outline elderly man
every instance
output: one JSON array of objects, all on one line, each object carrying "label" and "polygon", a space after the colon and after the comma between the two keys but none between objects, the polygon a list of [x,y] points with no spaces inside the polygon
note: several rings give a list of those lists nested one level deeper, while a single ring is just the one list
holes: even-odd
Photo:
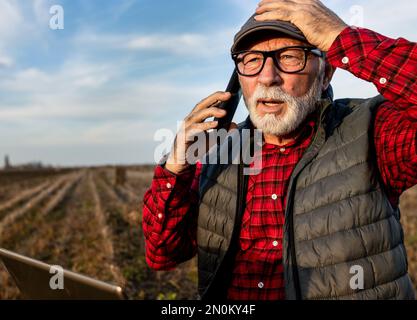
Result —
[{"label": "elderly man", "polygon": [[[244,97],[250,116],[238,129],[257,128],[263,131],[262,168],[258,175],[242,175],[242,165],[194,164],[181,162],[190,143],[177,138],[172,151],[156,168],[154,180],[144,199],[143,226],[146,242],[147,265],[157,270],[169,270],[198,253],[199,279],[199,293],[202,299],[274,300],[279,299],[414,299],[414,290],[407,271],[407,260],[398,206],[401,193],[417,183],[417,45],[404,39],[393,40],[370,30],[348,26],[318,0],[263,0],[258,6],[256,12],[236,35],[232,51]],[[371,99],[347,99],[332,101],[330,82],[335,68],[345,69],[361,79],[374,83],[381,95]],[[218,106],[219,102],[230,99],[230,93],[218,92],[199,103],[184,121],[185,136],[215,128],[218,123],[206,119],[226,115]]]}]

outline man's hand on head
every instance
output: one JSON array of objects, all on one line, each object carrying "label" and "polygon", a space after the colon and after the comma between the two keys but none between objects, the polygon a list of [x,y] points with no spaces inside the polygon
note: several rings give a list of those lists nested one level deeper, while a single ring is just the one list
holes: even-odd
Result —
[{"label": "man's hand on head", "polygon": [[258,4],[255,19],[259,21],[279,20],[291,22],[299,28],[303,33],[308,41],[313,45],[325,52],[329,50],[332,44],[338,36],[348,25],[337,15],[318,0],[263,0]]}]

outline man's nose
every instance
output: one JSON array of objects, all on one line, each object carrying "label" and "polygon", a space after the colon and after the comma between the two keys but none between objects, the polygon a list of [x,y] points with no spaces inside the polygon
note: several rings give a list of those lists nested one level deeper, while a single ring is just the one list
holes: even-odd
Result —
[{"label": "man's nose", "polygon": [[268,57],[265,62],[264,68],[261,72],[258,77],[258,82],[262,83],[263,85],[268,86],[278,85],[282,84],[282,79],[280,75],[280,72],[275,65],[273,59],[270,57]]}]

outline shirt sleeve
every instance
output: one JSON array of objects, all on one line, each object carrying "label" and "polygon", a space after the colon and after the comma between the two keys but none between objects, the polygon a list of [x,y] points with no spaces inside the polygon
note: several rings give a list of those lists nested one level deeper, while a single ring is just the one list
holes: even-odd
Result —
[{"label": "shirt sleeve", "polygon": [[344,69],[361,79],[371,82],[376,86],[380,94],[393,103],[398,108],[405,111],[410,119],[417,121],[417,44],[406,40],[402,38],[396,39],[389,38],[368,29],[353,27],[348,27],[341,33],[332,45],[327,55],[329,63],[335,67]]},{"label": "shirt sleeve", "polygon": [[373,83],[377,88],[379,92],[387,101],[379,107],[375,118],[374,137],[378,166],[384,183],[392,204],[397,205],[402,192],[417,184],[417,86],[416,82],[417,74],[417,45],[402,38],[392,39],[367,29],[354,27],[347,27],[339,36],[332,45],[327,56],[330,64],[348,71],[359,78]]},{"label": "shirt sleeve", "polygon": [[145,239],[145,248],[146,262],[152,269],[159,270],[171,270],[176,267],[179,263],[189,260],[195,255],[197,250],[196,239],[198,204],[199,199],[198,190],[199,179],[201,168],[200,164],[191,167],[186,171],[180,175],[176,175],[164,168],[164,164],[160,163],[155,169],[154,176],[151,186],[146,192],[144,196],[144,201],[142,223],[143,231]]},{"label": "shirt sleeve", "polygon": [[399,199],[402,193],[413,186],[417,184],[417,122],[412,121],[402,112],[388,101],[378,108],[376,116],[374,131],[374,140],[377,157],[378,166],[391,203],[396,207],[399,203]]}]

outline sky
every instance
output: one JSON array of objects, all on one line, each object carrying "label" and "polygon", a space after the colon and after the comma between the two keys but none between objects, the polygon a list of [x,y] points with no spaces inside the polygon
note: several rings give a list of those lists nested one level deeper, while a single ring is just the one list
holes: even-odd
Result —
[{"label": "sky", "polygon": [[[200,100],[216,91],[225,89],[234,65],[229,54],[234,34],[254,11],[258,2],[253,0],[179,0],[175,1],[147,0],[0,0],[0,159],[8,154],[13,165],[35,161],[58,166],[155,163],[161,142],[157,137],[168,132],[167,141],[172,141],[178,124]],[[325,4],[350,24],[365,27],[394,38],[402,37],[417,42],[417,1],[403,0],[392,1],[384,0],[323,0]],[[370,97],[378,94],[373,85],[356,78],[345,71],[338,69],[332,82],[336,98],[351,97]],[[51,29],[50,24],[55,12],[49,13],[53,5],[60,5],[63,10],[63,29]],[[235,118],[236,122],[244,120],[248,113],[242,103]]]}]

